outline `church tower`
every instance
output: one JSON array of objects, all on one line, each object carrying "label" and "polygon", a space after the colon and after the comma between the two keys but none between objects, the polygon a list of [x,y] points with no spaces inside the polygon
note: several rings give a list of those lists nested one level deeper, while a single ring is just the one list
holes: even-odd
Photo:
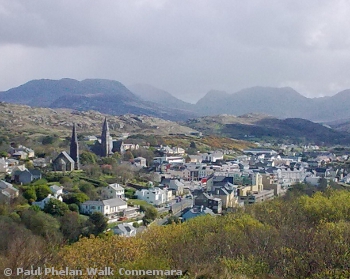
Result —
[{"label": "church tower", "polygon": [[112,147],[111,146],[110,136],[108,124],[106,117],[103,124],[103,125],[101,137],[101,151],[100,156],[103,157],[107,157],[110,155]]},{"label": "church tower", "polygon": [[77,135],[76,129],[76,125],[77,124],[73,123],[72,135],[70,145],[70,157],[74,160],[75,164],[75,169],[78,170],[80,169],[79,154],[79,147]]}]

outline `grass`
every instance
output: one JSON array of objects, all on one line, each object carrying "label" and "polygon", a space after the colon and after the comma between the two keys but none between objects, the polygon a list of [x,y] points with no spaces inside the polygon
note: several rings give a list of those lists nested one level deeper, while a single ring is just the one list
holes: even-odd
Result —
[{"label": "grass", "polygon": [[154,206],[150,204],[143,200],[137,199],[130,199],[129,198],[128,203],[132,203],[133,205],[137,205],[141,206],[142,205],[146,207],[152,206]]}]

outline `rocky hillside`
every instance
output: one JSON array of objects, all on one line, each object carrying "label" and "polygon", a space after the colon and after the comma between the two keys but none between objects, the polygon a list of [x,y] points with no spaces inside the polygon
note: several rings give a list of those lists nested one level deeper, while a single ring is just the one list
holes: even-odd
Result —
[{"label": "rocky hillside", "polygon": [[240,139],[263,140],[263,139],[270,140],[290,142],[311,143],[322,145],[349,144],[350,140],[350,134],[345,132],[335,130],[330,127],[299,118],[294,118],[278,119],[267,115],[251,114],[247,114],[238,117],[230,115],[208,116],[189,120],[184,124],[196,130],[202,131],[205,134],[215,134]]},{"label": "rocky hillside", "polygon": [[11,104],[0,102],[0,132],[33,136],[50,134],[54,133],[65,136],[70,134],[73,122],[77,123],[80,134],[89,135],[100,135],[102,124],[105,117],[108,119],[111,133],[118,137],[124,133],[132,133],[147,134],[166,135],[176,133],[181,133],[186,134],[194,131],[193,129],[179,125],[177,123],[149,116],[139,116],[128,114],[121,116],[113,116],[94,111],[89,111],[85,112],[67,109],[61,109],[39,108],[22,105]]}]

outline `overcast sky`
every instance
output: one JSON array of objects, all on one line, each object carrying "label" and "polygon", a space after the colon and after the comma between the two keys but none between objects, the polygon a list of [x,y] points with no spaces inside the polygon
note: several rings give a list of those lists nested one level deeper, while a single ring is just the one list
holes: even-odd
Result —
[{"label": "overcast sky", "polygon": [[126,85],[137,83],[146,83],[165,90],[184,100],[194,102],[212,89],[226,91],[232,93],[241,89],[258,85],[278,87],[289,86],[308,97],[331,95],[350,87],[350,1],[332,0],[253,0],[249,1],[235,0],[128,0],[121,1],[63,0],[58,1],[36,0],[0,0],[0,91],[15,87],[33,79],[58,79],[67,77],[81,80],[87,78],[103,78],[117,80]]}]

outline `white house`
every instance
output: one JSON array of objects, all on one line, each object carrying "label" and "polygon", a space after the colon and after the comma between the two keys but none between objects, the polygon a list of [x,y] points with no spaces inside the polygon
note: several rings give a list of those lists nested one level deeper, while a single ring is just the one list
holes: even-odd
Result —
[{"label": "white house", "polygon": [[38,202],[33,202],[32,205],[36,205],[40,207],[42,209],[44,209],[45,205],[52,199],[56,199],[61,201],[62,202],[63,200],[61,196],[57,196],[49,194],[47,197],[42,200]]},{"label": "white house", "polygon": [[55,185],[53,185],[49,187],[54,196],[56,196],[57,197],[62,195],[63,193],[63,191],[64,187]]},{"label": "white house", "polygon": [[62,197],[63,193],[63,187],[55,185],[51,185],[53,186],[50,186],[50,191],[51,189],[52,194],[50,194],[45,198],[42,200],[38,202],[33,202],[33,205],[37,205],[42,209],[44,209],[45,205],[52,199],[56,199],[62,202],[63,201]]},{"label": "white house", "polygon": [[118,197],[116,198],[99,201],[87,201],[82,204],[81,203],[80,209],[81,213],[86,214],[91,214],[95,212],[101,212],[102,214],[106,216],[119,213],[122,212],[127,209],[127,202]]},{"label": "white house", "polygon": [[175,195],[183,195],[184,189],[184,185],[183,181],[181,181],[177,179],[170,179],[164,178],[161,183],[166,187],[168,187],[166,188],[173,191],[171,192]]},{"label": "white house", "polygon": [[167,202],[168,192],[157,187],[155,188],[136,190],[135,194],[137,197],[137,198],[145,201],[153,205],[157,205],[156,206],[166,203]]},{"label": "white house", "polygon": [[203,161],[216,162],[218,160],[223,160],[223,153],[220,151],[216,151],[214,152],[204,153],[200,155],[202,155],[202,159]]},{"label": "white house", "polygon": [[86,136],[84,139],[84,140],[89,141],[96,141],[99,139],[95,136]]},{"label": "white house", "polygon": [[102,189],[101,193],[102,199],[106,200],[109,199],[120,198],[124,198],[124,188],[120,185],[116,183],[112,184],[110,184],[104,188]]},{"label": "white house", "polygon": [[134,159],[134,164],[139,167],[145,167],[147,166],[146,161],[146,159],[142,157],[138,157]]},{"label": "white house", "polygon": [[0,173],[7,173],[9,169],[8,163],[5,158],[0,158]]},{"label": "white house", "polygon": [[135,227],[134,227],[130,224],[127,223],[123,223],[118,225],[112,229],[114,233],[115,234],[126,237],[131,237],[136,236],[136,231]]},{"label": "white house", "polygon": [[168,162],[169,164],[173,163],[177,164],[175,163],[185,163],[185,159],[183,157],[177,156],[165,156],[163,157],[154,157],[154,163],[158,163],[161,164],[165,162]]},{"label": "white house", "polygon": [[173,154],[177,154],[184,155],[185,153],[185,149],[184,149],[180,147],[173,147],[172,150],[173,150]]}]

